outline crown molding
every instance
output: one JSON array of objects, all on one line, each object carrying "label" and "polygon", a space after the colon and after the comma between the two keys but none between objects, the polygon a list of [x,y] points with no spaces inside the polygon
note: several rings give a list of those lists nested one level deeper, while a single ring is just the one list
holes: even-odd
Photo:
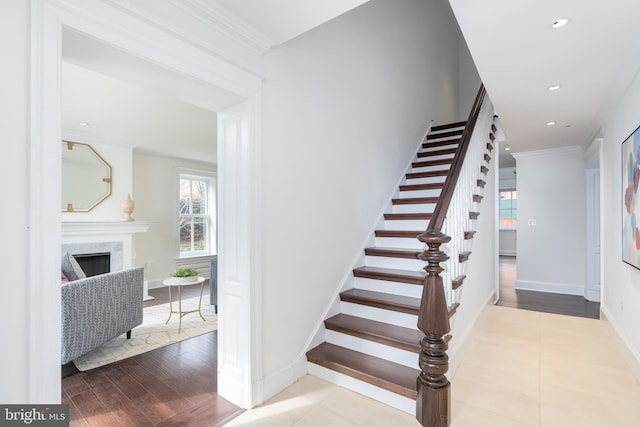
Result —
[{"label": "crown molding", "polygon": [[548,149],[529,151],[525,152],[513,153],[510,154],[517,160],[524,159],[536,158],[553,157],[561,156],[578,155],[584,155],[584,150],[580,146],[572,145],[574,146],[559,147]]},{"label": "crown molding", "polygon": [[211,28],[223,34],[246,47],[260,54],[266,53],[276,42],[219,4],[212,0],[168,0],[171,4],[198,19]]}]

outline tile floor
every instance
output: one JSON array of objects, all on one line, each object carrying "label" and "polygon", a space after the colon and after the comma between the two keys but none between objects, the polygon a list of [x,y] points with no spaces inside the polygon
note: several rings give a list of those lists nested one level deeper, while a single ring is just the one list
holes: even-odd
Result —
[{"label": "tile floor", "polygon": [[[463,353],[460,367],[452,378],[452,427],[509,427],[532,426],[557,427],[640,427],[640,383],[634,376],[622,356],[605,321],[536,312],[490,305],[479,322]],[[413,416],[314,377],[306,376],[258,408],[246,412],[229,423],[228,427],[275,427],[296,426],[340,427],[344,426],[389,427],[419,426]]]}]

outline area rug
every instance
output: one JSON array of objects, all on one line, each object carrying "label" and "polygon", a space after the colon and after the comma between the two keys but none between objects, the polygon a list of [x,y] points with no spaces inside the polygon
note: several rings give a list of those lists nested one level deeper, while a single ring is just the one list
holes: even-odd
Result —
[{"label": "area rug", "polygon": [[[179,317],[176,313],[172,314],[170,321],[165,324],[169,315],[169,303],[143,308],[143,323],[132,330],[132,337],[128,340],[124,334],[96,349],[76,359],[74,363],[78,370],[85,371],[171,344],[212,331],[217,330],[217,316],[213,305],[205,304],[204,297],[201,311],[205,321],[197,313],[191,313],[183,316],[181,332],[178,334]],[[182,300],[182,311],[197,309],[198,297]],[[177,311],[177,303],[174,302],[173,309]]]}]

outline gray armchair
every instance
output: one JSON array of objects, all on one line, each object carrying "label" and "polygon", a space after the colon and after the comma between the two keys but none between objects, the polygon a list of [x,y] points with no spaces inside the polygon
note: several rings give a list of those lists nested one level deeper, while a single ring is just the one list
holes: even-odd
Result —
[{"label": "gray armchair", "polygon": [[108,273],[69,282],[62,285],[62,361],[63,365],[96,348],[124,333],[130,338],[131,330],[142,323],[143,317],[143,267],[138,267],[122,271]]}]

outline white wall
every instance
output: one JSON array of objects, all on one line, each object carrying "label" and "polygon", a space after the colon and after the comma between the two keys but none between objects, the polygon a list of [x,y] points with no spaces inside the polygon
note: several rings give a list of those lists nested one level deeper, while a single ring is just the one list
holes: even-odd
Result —
[{"label": "white wall", "polygon": [[[517,220],[518,250],[516,288],[577,295],[583,295],[586,278],[586,230],[585,167],[582,149],[575,146],[513,154],[517,161],[518,181],[518,207]],[[536,221],[536,226],[527,225],[530,220]]]},{"label": "white wall", "polygon": [[[136,207],[133,215],[135,219],[153,222],[148,232],[135,235],[136,257],[136,265],[141,266],[149,264],[145,271],[145,277],[149,282],[149,288],[162,286],[161,281],[169,277],[176,267],[175,260],[178,256],[177,213],[178,168],[185,168],[215,173],[215,165],[211,164],[164,157],[144,153],[134,152],[133,159],[133,195]],[[215,150],[215,144],[212,140],[212,150]]]},{"label": "white wall", "polygon": [[4,220],[0,224],[0,232],[6,245],[0,263],[4,278],[2,287],[5,304],[0,313],[0,333],[7,341],[1,354],[0,375],[2,382],[0,389],[0,401],[6,404],[26,402],[28,397],[28,372],[29,350],[28,346],[29,334],[28,314],[29,298],[28,282],[25,278],[29,271],[29,141],[29,92],[30,81],[29,58],[30,53],[29,39],[29,2],[22,0],[0,1],[0,50],[6,58],[0,70],[0,133],[3,143],[3,154],[1,158],[0,177],[3,184],[3,198],[6,202]]},{"label": "white wall", "polygon": [[307,340],[375,224],[425,131],[430,118],[444,124],[457,118],[458,43],[460,35],[446,3],[403,0],[401,6],[396,2],[373,0],[351,12],[276,48],[267,55],[269,70],[263,92],[262,176],[263,194],[263,330],[264,372],[268,377],[304,355]]},{"label": "white wall", "polygon": [[601,242],[603,290],[601,309],[631,351],[636,361],[636,369],[640,363],[640,275],[640,271],[622,262],[621,220],[622,216],[621,144],[640,124],[640,78],[636,78],[628,89],[626,94],[616,107],[603,128],[603,141],[601,177]]},{"label": "white wall", "polygon": [[476,96],[482,82],[463,36],[459,38],[458,89],[458,120],[463,121],[467,120]]}]

